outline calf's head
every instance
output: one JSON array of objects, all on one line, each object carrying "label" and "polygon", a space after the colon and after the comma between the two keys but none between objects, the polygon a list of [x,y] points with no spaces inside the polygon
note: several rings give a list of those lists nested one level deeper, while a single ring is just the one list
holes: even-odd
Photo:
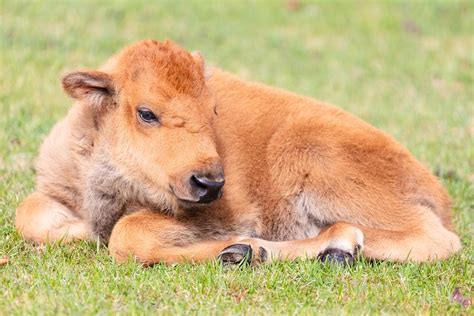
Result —
[{"label": "calf's head", "polygon": [[147,190],[166,199],[169,205],[180,205],[184,207],[192,207],[212,202],[220,197],[224,181],[223,169],[216,148],[212,127],[212,121],[215,115],[215,103],[205,84],[204,63],[199,53],[189,53],[171,42],[143,41],[126,48],[113,57],[99,71],[83,71],[70,73],[63,78],[63,86],[67,93],[92,111],[98,136],[94,144],[96,154],[105,156],[131,181],[142,184]]}]

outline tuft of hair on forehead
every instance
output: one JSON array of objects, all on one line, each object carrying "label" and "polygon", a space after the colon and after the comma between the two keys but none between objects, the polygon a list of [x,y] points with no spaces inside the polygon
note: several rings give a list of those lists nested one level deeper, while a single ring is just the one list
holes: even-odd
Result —
[{"label": "tuft of hair on forehead", "polygon": [[187,94],[193,96],[199,95],[203,89],[205,80],[203,67],[195,60],[191,54],[174,43],[168,40],[163,42],[152,40],[145,40],[132,45],[126,48],[121,54],[119,64],[123,65],[123,70],[126,74],[128,79],[136,81],[151,74],[163,80],[163,84],[174,89],[178,93]]}]

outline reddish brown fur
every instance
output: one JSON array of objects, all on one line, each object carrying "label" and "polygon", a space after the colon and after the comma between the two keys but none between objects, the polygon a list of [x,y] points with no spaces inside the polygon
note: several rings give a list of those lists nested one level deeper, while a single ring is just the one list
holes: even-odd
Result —
[{"label": "reddish brown fur", "polygon": [[[91,238],[102,235],[94,227],[105,227],[104,239],[108,239],[109,230],[118,218],[108,245],[111,253],[120,262],[131,256],[144,263],[208,260],[215,257],[226,247],[236,243],[251,245],[254,261],[320,255],[330,249],[339,249],[351,255],[359,248],[369,258],[399,261],[424,261],[445,258],[460,249],[459,239],[452,231],[449,197],[435,177],[402,146],[386,134],[342,110],[311,99],[256,83],[246,82],[218,69],[213,69],[211,79],[205,81],[203,60],[198,54],[190,54],[169,42],[144,41],[123,50],[98,71],[70,74],[64,80],[65,90],[78,101],[64,121],[57,125],[43,145],[38,163],[38,179],[37,192],[28,197],[17,210],[16,225],[25,238],[39,242]],[[200,208],[181,202],[178,198],[193,199],[192,191],[184,180],[191,171],[218,172],[223,164],[226,182],[222,199]],[[144,103],[160,116],[160,126],[147,126],[137,123],[136,106]]]}]

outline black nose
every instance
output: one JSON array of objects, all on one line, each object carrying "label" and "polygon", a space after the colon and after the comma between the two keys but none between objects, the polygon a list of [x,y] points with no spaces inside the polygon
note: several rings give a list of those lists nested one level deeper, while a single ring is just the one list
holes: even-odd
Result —
[{"label": "black nose", "polygon": [[190,180],[191,186],[195,188],[199,196],[198,203],[209,203],[218,199],[221,195],[222,190],[221,190],[225,183],[224,178],[221,174],[215,178],[202,175],[196,175],[198,174],[192,176]]}]

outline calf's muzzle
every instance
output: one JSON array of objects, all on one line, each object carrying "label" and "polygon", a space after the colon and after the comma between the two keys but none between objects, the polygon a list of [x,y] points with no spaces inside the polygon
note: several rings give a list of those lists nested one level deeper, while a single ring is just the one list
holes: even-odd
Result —
[{"label": "calf's muzzle", "polygon": [[223,172],[218,173],[213,175],[209,174],[193,174],[190,179],[190,184],[196,191],[200,200],[196,202],[205,204],[210,203],[216,200],[221,196],[223,187],[225,182]]}]

